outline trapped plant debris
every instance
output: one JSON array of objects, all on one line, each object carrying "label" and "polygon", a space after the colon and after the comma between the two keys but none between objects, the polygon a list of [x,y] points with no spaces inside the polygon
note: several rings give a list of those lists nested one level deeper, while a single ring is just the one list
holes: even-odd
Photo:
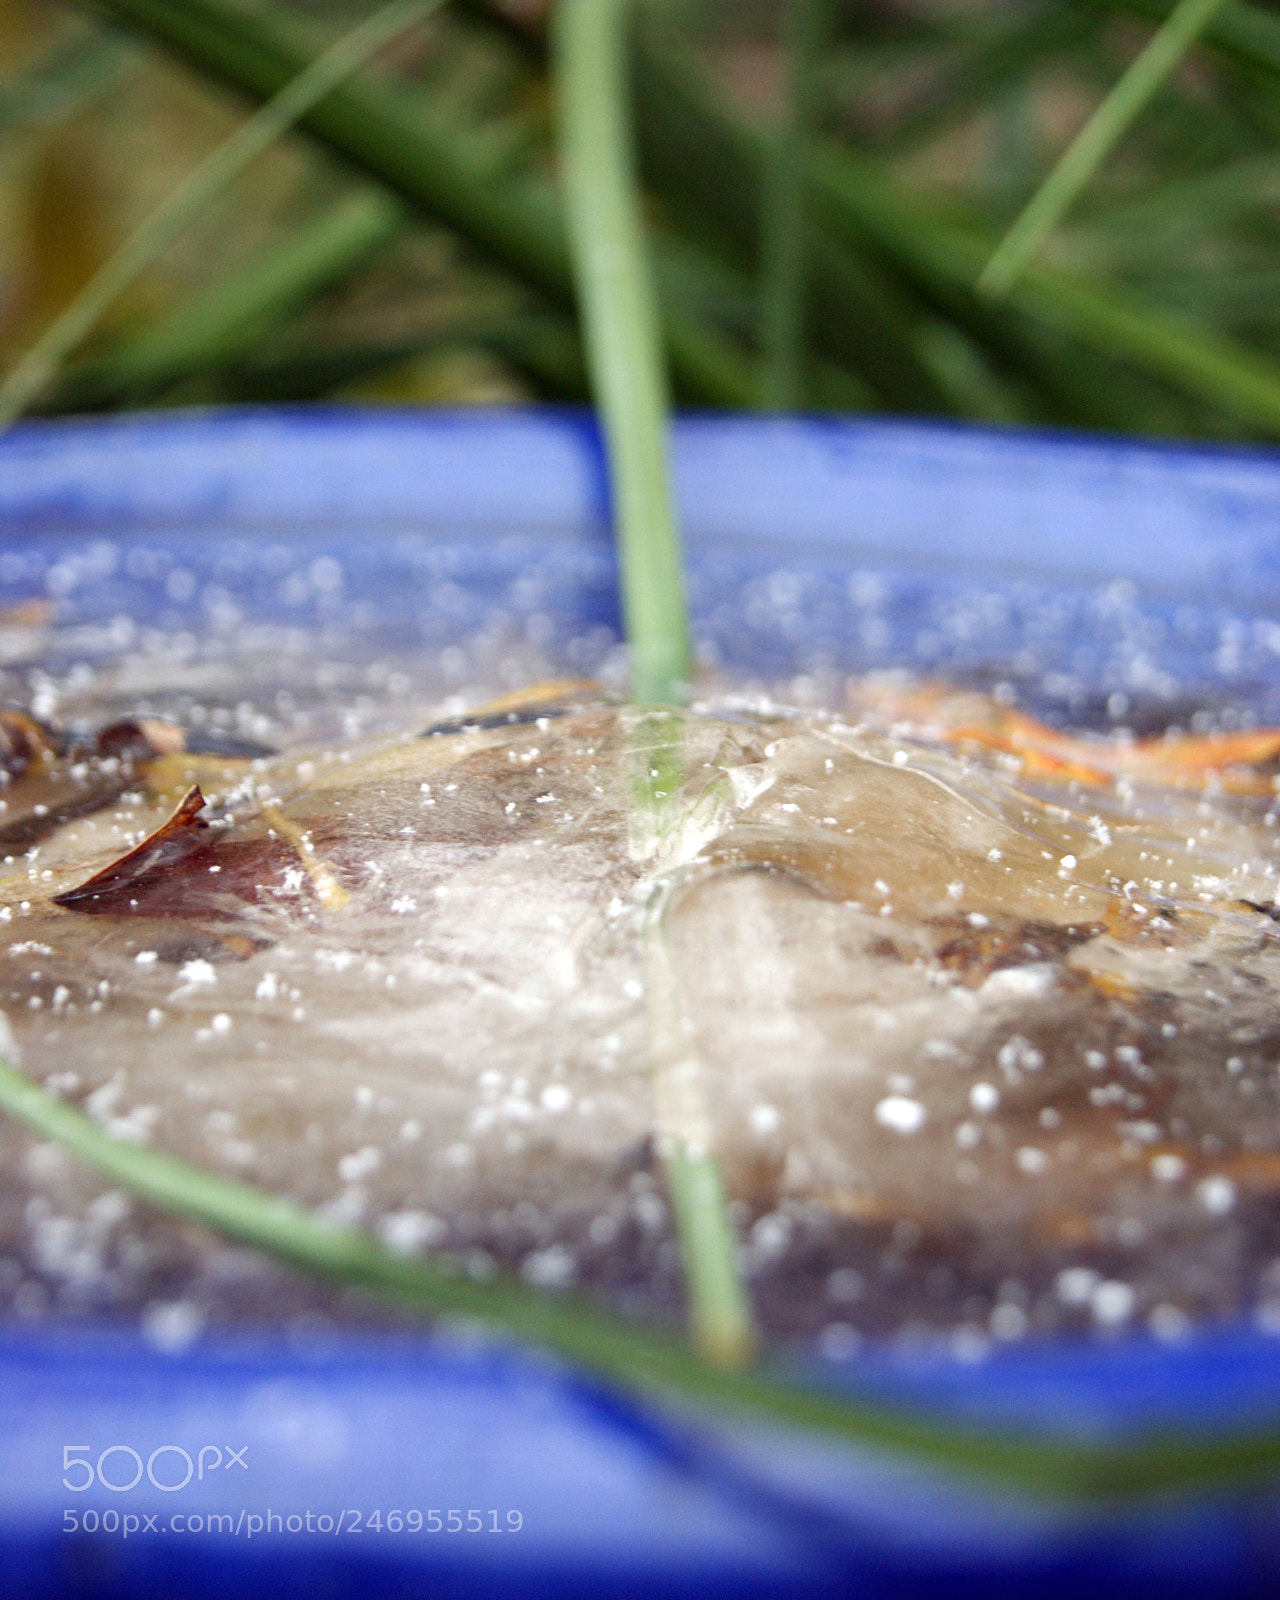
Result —
[{"label": "trapped plant debris", "polygon": [[[973,692],[856,679],[838,715],[725,698],[682,711],[630,707],[576,684],[386,735],[253,756],[192,753],[175,724],[118,721],[96,738],[11,737],[3,837],[31,838],[0,877],[0,994],[23,1071],[124,1141],[161,1149],[294,1200],[405,1255],[444,1252],[481,1280],[503,1268],[548,1291],[574,1286],[629,1316],[675,1323],[685,1291],[658,1159],[666,1140],[712,1152],[720,1164],[755,1320],[769,1346],[801,1340],[838,1356],[868,1336],[926,1336],[964,1350],[1047,1331],[1147,1325],[1173,1337],[1196,1321],[1274,1304],[1280,1149],[1277,1133],[1275,733],[1133,742],[1066,737]],[[63,1151],[4,1126],[9,1314],[127,1316],[176,1293],[209,1322],[284,1321],[312,1307],[346,1318],[376,1314],[108,1189]]]}]

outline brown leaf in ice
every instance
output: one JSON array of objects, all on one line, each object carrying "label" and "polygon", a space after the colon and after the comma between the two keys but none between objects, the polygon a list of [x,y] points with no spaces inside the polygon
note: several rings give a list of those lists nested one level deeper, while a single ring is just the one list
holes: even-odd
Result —
[{"label": "brown leaf in ice", "polygon": [[138,845],[78,886],[53,897],[57,905],[83,912],[115,912],[129,909],[127,898],[143,880],[178,861],[195,846],[203,842],[208,824],[198,817],[206,803],[198,785],[193,785],[185,794],[172,814]]}]

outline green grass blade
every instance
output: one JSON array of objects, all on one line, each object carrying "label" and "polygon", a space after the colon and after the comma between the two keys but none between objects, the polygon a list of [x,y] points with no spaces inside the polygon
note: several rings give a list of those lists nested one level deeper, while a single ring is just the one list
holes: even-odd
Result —
[{"label": "green grass blade", "polygon": [[[1280,71],[1280,17],[1246,0],[1229,0],[1228,4],[1208,23],[1204,36],[1206,43],[1240,65],[1260,69],[1265,77]],[[1112,12],[1126,12],[1160,24],[1168,20],[1174,8],[1168,0],[1090,0],[1097,9]]]},{"label": "green grass blade", "polygon": [[1096,170],[1220,8],[1225,0],[1181,0],[1082,128],[1054,168],[996,248],[977,279],[980,290],[993,296],[1005,296]]},{"label": "green grass blade", "polygon": [[67,371],[51,393],[51,406],[59,410],[95,408],[127,401],[137,404],[179,383],[222,369],[253,351],[265,331],[315,295],[348,277],[404,226],[405,208],[378,189],[348,195],[315,219],[296,228],[287,238],[253,254],[243,265],[152,322],[137,336],[120,342],[105,355]]},{"label": "green grass blade", "polygon": [[[1170,240],[1219,227],[1254,209],[1271,212],[1280,175],[1280,153],[1251,154],[1209,169],[1147,185],[1137,195],[1092,210],[1074,225],[1074,230],[1086,234],[1103,248],[1119,236],[1123,247],[1137,253],[1145,244],[1167,270]],[[1217,274],[1204,274],[1209,281]]]},{"label": "green grass blade", "polygon": [[[1066,273],[1036,266],[1011,286],[1009,304],[1038,322],[1090,348],[1105,359],[1125,361],[1263,434],[1280,437],[1280,366],[1115,286],[1085,283]],[[981,230],[940,217],[936,206],[906,197],[846,151],[827,144],[815,154],[814,183],[821,214],[831,227],[865,230],[926,282],[935,282],[945,296],[967,295],[990,248]]]},{"label": "green grass blade", "polygon": [[6,427],[31,404],[70,353],[82,342],[108,309],[218,192],[386,44],[441,4],[443,0],[392,0],[308,65],[186,176],[94,275],[0,384],[0,428]]},{"label": "green grass blade", "polygon": [[678,798],[686,782],[681,721],[649,717],[640,743],[632,822],[632,853],[649,856],[657,875],[645,912],[643,946],[648,1047],[654,1087],[656,1146],[662,1165],[684,1271],[690,1327],[695,1348],[714,1365],[735,1368],[748,1364],[756,1354],[757,1342],[748,1298],[738,1267],[738,1247],[716,1158],[703,1069],[692,1032],[682,976],[671,954],[667,921],[679,873],[706,838],[701,824],[707,795],[687,809]]},{"label": "green grass blade", "polygon": [[[299,127],[513,270],[526,281],[563,299],[571,292],[567,246],[551,193],[528,184],[495,182],[487,156],[481,160],[467,130],[439,128],[419,101],[385,83],[373,87],[349,82],[299,119]],[[207,76],[220,80],[254,99],[268,100],[306,66],[309,48],[289,33],[277,11],[247,12],[222,0],[94,0],[95,7],[169,48]]]},{"label": "green grass blade", "polygon": [[1280,322],[1280,266],[1216,275],[1210,279],[1199,273],[1162,276],[1159,286],[1162,299],[1171,306],[1182,307],[1200,316],[1226,323],[1238,321],[1254,325],[1275,325]]},{"label": "green grass blade", "polygon": [[608,446],[633,698],[646,703],[678,703],[684,696],[692,665],[679,541],[670,489],[666,437],[666,391],[656,306],[636,186],[627,117],[626,26],[630,0],[564,0],[556,16],[554,66],[565,197],[590,369]]},{"label": "green grass blade", "polygon": [[60,33],[48,50],[16,79],[0,83],[0,141],[31,130],[45,131],[70,119],[117,84],[137,59],[136,50],[96,26],[80,21],[69,38]]},{"label": "green grass blade", "polygon": [[[753,260],[760,237],[760,200],[767,146],[766,133],[723,111],[716,97],[704,93],[702,75],[642,29],[639,35],[635,78],[639,147],[646,177],[688,232],[714,235],[717,246],[741,263]],[[828,358],[849,366],[884,404],[903,411],[945,413],[956,410],[954,397],[916,347],[915,332],[922,310],[899,285],[889,281],[872,260],[814,227],[811,236],[810,318]]]},{"label": "green grass blade", "polygon": [[1089,15],[1071,6],[1052,4],[1035,7],[1011,7],[996,14],[994,27],[989,20],[977,37],[960,45],[942,73],[929,79],[927,87],[874,137],[874,148],[900,156],[939,136],[984,106],[1023,89],[1052,60],[1072,55],[1092,34],[1097,26]]},{"label": "green grass blade", "polygon": [[570,1295],[549,1296],[502,1276],[475,1282],[452,1261],[412,1261],[390,1254],[362,1232],[343,1230],[296,1205],[241,1182],[217,1176],[158,1151],[113,1140],[84,1114],[50,1095],[0,1060],[0,1107],[143,1199],[203,1223],[308,1272],[363,1289],[420,1314],[465,1316],[537,1343],[630,1390],[668,1402],[676,1397],[742,1420],[755,1419],[908,1458],[1020,1494],[1100,1501],[1274,1477],[1280,1469],[1280,1432],[1266,1427],[1235,1434],[1158,1432],[1130,1443],[1081,1443],[1025,1432],[986,1430],[900,1406],[886,1406],[791,1384],[757,1371],[740,1372],[708,1364],[664,1334],[625,1323]]},{"label": "green grass blade", "polygon": [[763,384],[763,402],[772,411],[794,411],[802,405],[804,392],[803,361],[805,324],[807,145],[809,126],[814,112],[816,69],[828,22],[828,0],[792,0],[786,16],[785,47],[787,79],[783,111],[770,143],[762,200],[761,287],[761,342],[765,357]]},{"label": "green grass blade", "polygon": [[[438,125],[414,99],[385,84],[372,87],[353,82],[339,88],[299,119],[299,126],[338,155],[390,188],[427,216],[449,228],[522,281],[565,305],[572,303],[573,279],[561,212],[549,185],[531,178],[494,179],[491,145],[484,135]],[[309,53],[273,12],[246,12],[221,0],[87,0],[96,10],[131,26],[172,50],[203,72],[254,98],[267,99],[305,67]],[[679,305],[665,308],[665,332],[675,377],[687,398],[706,404],[738,406],[755,399],[736,351],[708,325],[685,315]]]},{"label": "green grass blade", "polygon": [[[561,162],[589,366],[607,443],[633,698],[643,704],[675,704],[686,694],[692,661],[680,546],[668,468],[666,396],[656,309],[630,141],[627,42],[631,0],[561,0],[551,38]],[[736,1245],[716,1161],[702,1139],[692,1140],[679,1124],[664,1139],[663,1161],[681,1249],[695,1342],[709,1361],[735,1367],[750,1358],[754,1348],[748,1308],[736,1265]],[[650,1041],[659,1085],[681,1072],[684,1027],[674,975],[664,957],[662,914],[666,890],[659,889],[647,919],[646,970]],[[678,725],[670,742],[658,727],[654,753],[644,748],[641,807],[659,832],[678,839],[681,819],[673,813],[681,783]]]},{"label": "green grass blade", "polygon": [[712,1365],[733,1368],[745,1366],[754,1358],[757,1348],[749,1303],[736,1261],[738,1243],[728,1211],[719,1165],[712,1154],[688,1144],[673,1142],[663,1155],[664,1174],[684,1260],[696,1347]]},{"label": "green grass blade", "polygon": [[[826,146],[815,141],[810,148],[811,324],[815,369],[824,368],[822,388],[829,395],[836,362],[870,391],[863,406],[939,414],[990,415],[990,395],[964,383],[953,362],[940,361],[936,329],[939,313],[955,318],[958,306],[982,314],[973,318],[975,337],[989,345],[993,319],[999,319],[998,363],[1029,379],[1026,395],[1008,392],[1001,398],[1007,416],[1115,427],[1115,409],[1054,409],[1060,385],[1035,350],[1023,348],[1010,319],[973,295],[971,275],[961,286],[949,281],[941,294],[936,276],[926,276],[885,231],[851,226],[847,207],[817,187],[819,157]],[[765,136],[735,113],[696,68],[642,33],[637,72],[641,144],[647,175],[674,213],[716,228],[729,249],[753,241]],[[848,393],[848,381],[841,378],[835,390]],[[877,166],[868,162],[858,167],[878,174]]]},{"label": "green grass blade", "polygon": [[[313,329],[279,329],[268,345],[239,353],[226,363],[189,376],[164,392],[163,403],[279,403],[314,400],[362,384],[389,377],[397,370],[424,357],[460,350],[485,350],[518,372],[546,398],[582,402],[590,397],[577,329],[568,315],[554,312],[524,313],[494,305],[487,313],[482,305],[462,304],[433,326],[401,338],[318,340]],[[68,400],[79,398],[72,388]]]}]

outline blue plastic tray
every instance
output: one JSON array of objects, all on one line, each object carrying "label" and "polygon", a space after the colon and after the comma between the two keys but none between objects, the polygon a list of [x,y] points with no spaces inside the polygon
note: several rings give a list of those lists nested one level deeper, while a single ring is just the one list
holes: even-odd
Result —
[{"label": "blue plastic tray", "polygon": [[[536,1353],[463,1334],[293,1344],[245,1336],[169,1356],[108,1330],[0,1335],[0,1565],[5,1593],[35,1597],[161,1594],[472,1595],[1121,1595],[1143,1581],[1165,1596],[1280,1593],[1280,1494],[1265,1484],[1091,1512],[999,1492],[871,1450],[851,1450],[683,1412],[642,1409]],[[1085,720],[1198,701],[1240,703],[1280,721],[1280,457],[1260,452],[1179,448],[913,424],[686,420],[676,426],[676,458],[697,627],[704,654],[746,674],[822,673],[902,663],[931,672],[1009,680],[1039,706]],[[142,624],[198,630],[264,620],[326,629],[342,649],[424,656],[493,622],[539,641],[570,668],[595,670],[618,639],[600,443],[586,418],[542,413],[451,417],[312,410],[24,426],[0,441],[0,604],[46,590],[97,645]],[[1000,1427],[1117,1438],[1169,1421],[1210,1429],[1280,1422],[1280,1346],[1263,1332],[1233,1325],[1173,1347],[1141,1335],[1090,1345],[1002,1348],[981,1362],[873,1348],[826,1375],[860,1393]]]}]

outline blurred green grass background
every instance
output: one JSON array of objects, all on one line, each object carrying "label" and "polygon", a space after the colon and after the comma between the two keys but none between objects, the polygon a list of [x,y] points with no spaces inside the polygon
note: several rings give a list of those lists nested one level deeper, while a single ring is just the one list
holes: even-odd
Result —
[{"label": "blurred green grass background", "polygon": [[[1273,439],[1280,431],[1280,9],[1228,0],[1108,154],[1022,277],[999,299],[976,287],[994,247],[1172,6],[1157,0],[638,0],[632,67],[637,139],[675,397],[683,405],[817,411],[885,411],[1186,437]],[[582,401],[588,397],[558,185],[545,0],[455,0],[412,28],[222,190],[112,307],[32,408],[48,413],[179,405],[321,400],[441,405]],[[0,368],[10,369],[172,187],[292,73],[375,9],[367,0],[6,0],[0,11]]]}]

